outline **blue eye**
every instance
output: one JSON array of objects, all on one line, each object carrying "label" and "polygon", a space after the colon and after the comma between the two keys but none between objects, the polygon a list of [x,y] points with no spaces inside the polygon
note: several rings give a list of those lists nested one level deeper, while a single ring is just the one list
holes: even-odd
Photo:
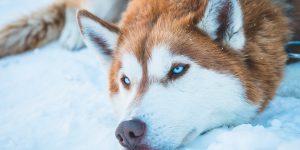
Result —
[{"label": "blue eye", "polygon": [[121,79],[122,83],[127,86],[129,86],[131,83],[130,79],[126,76],[123,76]]},{"label": "blue eye", "polygon": [[169,79],[172,79],[173,80],[178,78],[185,74],[190,67],[190,65],[188,64],[179,63],[177,64],[173,64],[173,66],[169,72],[168,75]]},{"label": "blue eye", "polygon": [[183,73],[185,70],[185,66],[181,65],[177,66],[172,69],[172,74],[177,75]]}]

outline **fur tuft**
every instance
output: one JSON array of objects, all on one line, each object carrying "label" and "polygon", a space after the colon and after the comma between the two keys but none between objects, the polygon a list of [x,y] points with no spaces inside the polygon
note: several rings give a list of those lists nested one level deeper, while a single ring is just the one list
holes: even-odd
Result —
[{"label": "fur tuft", "polygon": [[9,55],[20,53],[31,49],[40,47],[56,39],[60,34],[64,26],[65,20],[65,3],[56,3],[56,4],[49,6],[45,9],[43,8],[34,13],[29,16],[25,16],[18,20],[0,29],[0,58]]}]

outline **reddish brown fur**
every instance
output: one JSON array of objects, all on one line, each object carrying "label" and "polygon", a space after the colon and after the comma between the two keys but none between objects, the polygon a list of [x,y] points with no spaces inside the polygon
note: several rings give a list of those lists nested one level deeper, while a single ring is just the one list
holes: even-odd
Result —
[{"label": "reddish brown fur", "polygon": [[[32,49],[41,47],[58,38],[60,34],[63,29],[65,22],[65,12],[67,8],[79,9],[89,0],[55,0],[53,4],[42,8],[37,11],[33,12],[29,15],[19,18],[15,21],[1,28],[0,29],[0,58],[9,55],[21,53]],[[124,4],[122,4],[127,2],[126,0],[122,0],[118,6],[118,10],[114,12],[110,19],[113,21],[117,21],[118,20]]]},{"label": "reddish brown fur", "polygon": [[57,38],[62,30],[64,25],[65,13],[65,4],[55,4],[53,5],[42,9],[37,12],[39,13],[34,13],[30,16],[25,16],[18,20],[0,29],[0,58],[8,55],[20,53],[31,49],[40,47],[44,45]]},{"label": "reddish brown fur", "polygon": [[30,15],[19,18],[15,21],[1,28],[0,29],[0,58],[9,55],[21,53],[32,49],[41,47],[58,38],[60,34],[63,29],[65,22],[65,12],[67,7],[74,8],[78,9],[86,0],[55,0],[53,4],[42,8],[37,11],[31,13]]},{"label": "reddish brown fur", "polygon": [[45,7],[27,16],[23,16],[23,17],[8,25],[0,29],[0,58],[5,56],[24,52],[32,49],[41,47],[58,38],[60,34],[63,29],[65,22],[65,11],[67,7],[72,8],[78,8],[87,0],[55,0],[54,4]]},{"label": "reddish brown fur", "polygon": [[[184,55],[189,57],[203,67],[216,70],[222,73],[230,73],[239,78],[245,87],[248,99],[255,104],[260,105],[262,110],[273,97],[282,75],[286,58],[283,46],[287,39],[288,31],[286,18],[282,15],[280,11],[267,0],[240,0],[241,5],[244,12],[244,19],[246,39],[246,45],[242,53],[236,53],[231,49],[211,40],[206,34],[195,26],[203,15],[207,0],[143,0],[132,0],[121,22],[120,35],[110,74],[110,85],[111,95],[118,93],[117,75],[118,71],[122,64],[119,59],[121,54],[129,51],[135,55],[143,66],[144,74],[143,78],[147,78],[145,72],[147,69],[146,63],[151,55],[151,51],[153,47],[159,44],[164,44],[169,45],[173,53]],[[144,85],[150,80],[144,79],[140,89],[145,89]],[[144,92],[145,90],[139,91]]]}]

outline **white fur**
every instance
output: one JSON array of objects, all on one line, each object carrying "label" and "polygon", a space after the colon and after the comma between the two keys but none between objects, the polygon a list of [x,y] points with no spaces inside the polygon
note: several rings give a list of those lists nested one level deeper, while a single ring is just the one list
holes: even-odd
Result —
[{"label": "white fur", "polygon": [[118,34],[111,31],[104,27],[99,23],[92,19],[84,16],[81,16],[79,20],[77,21],[81,22],[82,28],[82,36],[85,43],[88,47],[97,51],[101,54],[99,54],[100,59],[104,66],[108,68],[109,67],[111,63],[111,59],[112,59],[110,55],[105,55],[107,54],[102,53],[102,47],[101,47],[94,41],[93,37],[90,36],[91,34],[100,38],[104,40],[109,48],[112,50],[115,48],[118,36]]},{"label": "white fur", "polygon": [[90,45],[94,48],[100,49],[99,48],[99,46],[93,41],[92,37],[89,37],[90,32],[91,33],[94,34],[94,35],[99,37],[104,40],[110,49],[114,49],[116,45],[118,35],[115,33],[102,26],[102,25],[95,21],[89,18],[83,16],[81,19],[80,18],[83,28],[83,37],[86,39],[90,39],[86,42],[90,44],[87,45],[90,46]]},{"label": "white fur", "polygon": [[225,3],[230,3],[231,9],[231,10],[228,15],[229,19],[229,24],[228,28],[225,32],[225,36],[223,40],[223,44],[227,45],[232,48],[236,50],[239,50],[243,49],[246,40],[243,27],[243,13],[240,5],[238,1],[236,0],[210,0],[207,5],[204,16],[203,17],[198,24],[198,27],[204,31],[209,35],[211,39],[215,40],[217,37],[217,33],[218,29],[220,26],[220,22],[218,21],[218,17],[220,14],[221,9],[227,4]]},{"label": "white fur", "polygon": [[[114,98],[114,104],[120,106],[124,104],[126,105],[123,110],[125,115],[121,117],[121,120],[139,119],[143,121],[147,124],[147,131],[144,143],[151,145],[155,149],[174,149],[189,142],[199,135],[207,130],[224,125],[233,125],[249,121],[249,119],[255,115],[256,111],[256,106],[247,101],[244,88],[238,78],[230,74],[222,74],[217,71],[204,68],[200,66],[186,56],[171,54],[167,46],[163,45],[154,47],[151,58],[148,63],[149,78],[159,79],[154,82],[153,81],[138,105],[132,105],[135,91],[130,92],[126,91],[121,87],[120,91]],[[180,63],[191,64],[190,68],[185,75],[176,80],[164,85],[158,81],[166,76],[173,63]]]},{"label": "white fur", "polygon": [[59,39],[59,43],[65,48],[72,50],[77,50],[85,46],[80,36],[79,28],[78,28],[76,19],[75,14],[75,9],[71,8],[68,8],[66,11],[66,22],[63,30]]},{"label": "white fur", "polygon": [[[135,106],[134,101],[135,97],[137,93],[137,88],[138,88],[137,84],[132,85],[132,87],[128,90],[124,88],[120,80],[118,81],[118,85],[120,88],[118,94],[111,97],[111,101],[113,105],[115,113],[119,119],[119,122],[122,122],[123,120],[127,120],[130,113],[132,113],[132,107]],[[119,80],[121,77],[122,76],[119,76]]]},{"label": "white fur", "polygon": [[[61,35],[59,41],[63,47],[64,47],[71,50],[77,50],[85,46],[80,36],[80,34],[79,30],[77,26],[76,17],[76,9],[74,8],[68,8],[66,11],[66,23]],[[78,9],[85,9],[95,14],[99,17],[108,21],[110,21],[114,20],[117,15],[119,15],[119,10],[114,10],[115,7],[121,7],[117,5],[126,5],[124,4],[120,4],[120,0],[108,0],[110,1],[104,0],[86,0]]]},{"label": "white fur", "polygon": [[172,57],[170,53],[164,49],[168,49],[169,48],[165,45],[159,45],[161,46],[154,47],[153,50],[151,57],[148,63],[148,76],[152,78],[155,78],[160,79],[164,77],[169,71],[172,60],[165,58],[169,58]]},{"label": "white fur", "polygon": [[[142,66],[138,61],[134,55],[129,53],[124,53],[121,59],[122,65],[118,75],[118,84],[120,88],[120,94],[112,98],[114,99],[112,100],[115,105],[115,111],[119,117],[120,118],[126,118],[126,116],[130,113],[132,106],[135,106],[134,101],[137,94],[138,89],[140,82],[142,78]],[[130,89],[128,90],[124,88],[122,83],[120,79],[121,79],[123,75],[125,75],[129,78],[131,82]],[[124,119],[119,119],[122,120]]]},{"label": "white fur", "polygon": [[232,9],[230,13],[231,13],[229,28],[225,37],[225,43],[228,43],[229,46],[234,49],[241,49],[244,47],[246,40],[243,27],[243,13],[240,5],[238,1],[236,0],[231,0],[233,9]]},{"label": "white fur", "polygon": [[210,0],[208,3],[203,17],[198,24],[198,27],[204,31],[214,40],[217,38],[217,29],[218,29],[220,25],[218,21],[219,12],[221,8],[222,4],[220,1],[221,0]]},{"label": "white fur", "polygon": [[135,83],[140,81],[142,77],[142,65],[138,62],[137,58],[134,55],[129,53],[126,53],[122,55],[121,63],[122,62],[123,62],[121,68],[120,72],[125,75],[129,78],[132,84],[136,84]]}]

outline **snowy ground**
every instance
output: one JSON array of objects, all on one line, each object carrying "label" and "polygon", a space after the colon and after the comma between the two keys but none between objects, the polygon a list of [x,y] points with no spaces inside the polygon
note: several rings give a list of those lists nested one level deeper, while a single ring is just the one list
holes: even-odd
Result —
[{"label": "snowy ground", "polygon": [[[10,57],[0,60],[0,150],[114,150],[118,149],[114,135],[114,130],[116,125],[116,121],[112,113],[112,109],[106,98],[105,81],[105,76],[99,71],[100,66],[94,51],[86,49],[78,52],[70,52],[59,47],[57,43],[53,43],[46,47],[29,52],[25,54]],[[198,138],[195,142],[185,148],[187,150],[200,150],[204,149],[213,150],[300,150],[300,63],[288,66],[283,84],[280,89],[277,97],[273,100],[268,109],[257,117],[250,124],[245,124],[230,128],[225,127],[218,129]],[[9,5],[9,0],[0,0],[0,8]],[[17,12],[6,9],[7,14],[17,15]],[[4,21],[8,22],[12,19],[6,15]],[[19,6],[14,8],[17,9],[22,8]],[[5,23],[0,22],[0,25]]]}]

